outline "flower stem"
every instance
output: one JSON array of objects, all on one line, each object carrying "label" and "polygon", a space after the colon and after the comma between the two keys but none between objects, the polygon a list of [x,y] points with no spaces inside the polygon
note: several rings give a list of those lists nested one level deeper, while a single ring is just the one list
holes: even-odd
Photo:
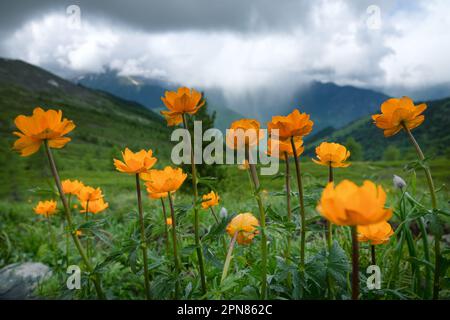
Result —
[{"label": "flower stem", "polygon": [[376,265],[376,250],[375,245],[370,245],[371,251],[371,263],[372,265]]},{"label": "flower stem", "polygon": [[169,253],[169,237],[168,232],[167,219],[167,215],[164,201],[162,197],[160,199],[161,201],[163,214],[164,216],[164,221],[165,231],[164,229],[165,234],[164,234],[166,242],[166,252]]},{"label": "flower stem", "polygon": [[[285,170],[285,183],[286,195],[287,211],[287,215],[288,221],[290,224],[292,220],[291,199],[290,178],[290,170],[289,157],[287,152],[284,152],[286,172]],[[291,234],[290,231],[287,235],[287,246],[285,255],[286,261],[288,261],[290,257],[291,243]]]},{"label": "flower stem", "polygon": [[[422,239],[424,251],[424,257],[425,261],[430,262],[430,253],[428,240],[428,236],[423,217],[422,216],[419,220],[418,218],[418,224],[422,235]],[[430,270],[429,268],[425,268],[426,279],[425,280],[425,298],[428,299],[430,295],[431,291],[431,277]]]},{"label": "flower stem", "polygon": [[[197,176],[193,149],[194,147],[192,138],[191,140],[191,147],[190,151],[192,180],[194,195],[194,224],[195,242],[200,272],[201,282],[203,294],[207,293],[207,288],[206,281],[202,246],[201,244],[199,232],[199,215],[197,205],[198,194],[197,183]],[[185,129],[188,130],[188,126],[185,113],[183,115],[183,124]]]},{"label": "flower stem", "polygon": [[172,222],[172,238],[173,246],[174,260],[177,277],[175,287],[175,299],[179,299],[179,279],[181,270],[178,256],[177,247],[176,227],[176,223],[172,197],[169,191],[168,195]]},{"label": "flower stem", "polygon": [[[330,251],[332,244],[332,224],[329,220],[325,220],[327,221],[327,240],[328,248]],[[330,162],[329,169],[329,177],[328,182],[332,182],[334,181],[333,174],[333,169]]]},{"label": "flower stem", "polygon": [[217,216],[212,206],[211,205],[210,210],[217,224],[219,223],[218,217]]},{"label": "flower stem", "polygon": [[141,247],[143,255],[144,277],[144,281],[145,295],[147,300],[151,299],[150,298],[150,287],[148,269],[147,246],[145,231],[145,227],[144,220],[142,203],[140,181],[138,172],[135,176],[136,178],[136,185],[137,197],[139,216],[140,229],[141,243]]},{"label": "flower stem", "polygon": [[261,298],[262,300],[266,299],[267,293],[267,239],[265,231],[266,225],[265,212],[260,193],[260,185],[255,163],[254,165],[250,158],[251,156],[248,147],[246,147],[246,157],[249,164],[249,170],[251,179],[253,183],[255,193],[254,193],[258,206],[260,215],[261,231],[261,268]]},{"label": "flower stem", "polygon": [[97,295],[99,299],[104,299],[106,298],[101,286],[101,281],[100,277],[97,273],[93,274],[94,270],[86,254],[82,245],[75,233],[73,227],[72,218],[69,205],[66,198],[62,188],[61,182],[56,166],[54,159],[48,144],[47,139],[44,142],[46,152],[49,162],[50,168],[52,172],[62,203],[63,203],[65,215],[72,238],[77,249],[89,273],[93,275],[93,280]]},{"label": "flower stem", "polygon": [[236,231],[233,236],[231,240],[229,248],[227,254],[222,274],[221,281],[220,283],[222,284],[227,275],[228,271],[232,256],[232,252],[235,244],[238,233],[238,231]]},{"label": "flower stem", "polygon": [[352,244],[352,300],[358,300],[359,296],[359,243],[358,245],[356,226],[351,226]]},{"label": "flower stem", "polygon": [[[440,277],[440,259],[441,255],[440,251],[440,247],[441,235],[435,235],[435,268],[434,272],[433,293],[433,299],[439,299],[439,291],[440,287],[439,283]],[[432,208],[435,209],[437,208],[437,200],[436,193],[431,173],[429,167],[425,165],[423,168],[425,173],[426,178],[430,193],[431,199]],[[403,123],[402,124],[403,128],[407,134],[411,142],[415,148],[417,155],[420,161],[424,161],[425,157],[420,147],[409,128]]]},{"label": "flower stem", "polygon": [[305,211],[302,180],[301,178],[300,165],[294,140],[294,137],[291,137],[291,144],[293,152],[295,163],[297,181],[299,201],[300,207],[301,229],[300,255],[300,268],[303,272],[305,265],[305,248],[306,230]]}]

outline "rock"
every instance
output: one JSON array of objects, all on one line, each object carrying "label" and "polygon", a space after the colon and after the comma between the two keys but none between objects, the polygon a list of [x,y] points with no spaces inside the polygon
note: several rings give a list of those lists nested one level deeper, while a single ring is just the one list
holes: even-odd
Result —
[{"label": "rock", "polygon": [[0,270],[0,299],[30,299],[34,297],[33,294],[39,283],[52,275],[52,271],[48,266],[41,263],[29,262],[24,263],[17,263],[6,266]]}]

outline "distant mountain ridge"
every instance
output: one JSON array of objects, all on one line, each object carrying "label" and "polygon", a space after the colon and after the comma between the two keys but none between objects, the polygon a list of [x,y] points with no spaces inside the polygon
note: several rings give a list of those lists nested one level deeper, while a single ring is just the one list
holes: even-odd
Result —
[{"label": "distant mountain ridge", "polygon": [[[89,74],[73,79],[72,81],[85,87],[101,90],[131,101],[135,101],[158,113],[165,108],[160,98],[164,95],[166,90],[175,90],[178,88],[173,84],[157,80],[133,76],[127,76],[119,75],[115,70],[108,70],[104,72],[96,74]],[[208,101],[208,108],[210,112],[216,111],[216,120],[215,126],[221,130],[228,128],[231,122],[244,117],[243,115],[228,108],[223,104],[223,99],[219,98],[217,92],[213,90],[208,90],[205,94]]]},{"label": "distant mountain ridge", "polygon": [[[340,86],[333,83],[312,82],[310,85],[297,91],[294,96],[292,103],[293,106],[297,106],[303,112],[310,114],[312,119],[315,123],[314,129],[319,130],[327,127],[340,128],[355,120],[372,113],[378,109],[382,102],[389,98],[387,95],[371,90],[358,88],[351,86]],[[290,112],[292,108],[288,108],[285,113]]]},{"label": "distant mountain ridge", "polygon": [[[303,112],[309,113],[315,122],[315,129],[319,130],[328,126],[339,128],[365,115],[372,113],[388,96],[382,93],[367,89],[363,89],[350,86],[341,86],[331,83],[312,82],[294,92],[291,98],[274,106],[264,96],[253,98],[244,97],[233,105],[229,105],[223,94],[217,90],[206,88],[205,93],[209,103],[210,111],[217,111],[216,126],[222,129],[227,128],[232,121],[245,117],[256,118],[264,123],[270,120],[272,116],[277,114],[286,115],[295,108],[299,108]],[[160,98],[166,90],[174,90],[175,86],[167,82],[145,79],[141,77],[121,76],[115,71],[110,70],[99,74],[88,74],[74,81],[84,86],[105,91],[128,100],[136,101],[152,109],[161,109],[163,105]]]},{"label": "distant mountain ridge", "polygon": [[[328,127],[320,131],[313,133],[306,141],[306,153],[313,155],[315,147],[323,141],[331,141],[345,144],[347,139],[351,137],[362,145],[364,160],[381,160],[385,149],[389,146],[393,146],[399,149],[402,159],[408,154],[415,158],[414,150],[404,132],[402,131],[394,136],[386,138],[383,134],[383,130],[379,129],[374,125],[370,115],[366,115],[339,129],[335,129]],[[427,107],[424,113],[425,117],[425,121],[417,128],[412,131],[416,139],[419,143],[427,156],[431,157],[438,156],[450,156],[450,98],[431,101],[426,101]],[[372,114],[381,112],[378,107]]]}]

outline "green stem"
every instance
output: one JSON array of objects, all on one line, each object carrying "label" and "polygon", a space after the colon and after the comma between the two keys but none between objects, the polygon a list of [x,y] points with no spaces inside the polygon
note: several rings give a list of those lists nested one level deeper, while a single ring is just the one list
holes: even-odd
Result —
[{"label": "green stem", "polygon": [[173,244],[174,260],[177,277],[175,287],[175,299],[179,299],[179,279],[181,270],[178,255],[177,246],[176,225],[175,215],[174,210],[172,198],[172,197],[169,191],[168,195],[172,222],[172,240]]},{"label": "green stem", "polygon": [[[327,222],[327,240],[328,248],[330,251],[332,244],[332,224],[328,219]],[[333,176],[333,169],[330,162],[329,167],[329,177],[328,182],[332,182],[334,181]]]},{"label": "green stem", "polygon": [[[289,157],[287,152],[284,152],[285,162],[285,184],[286,194],[287,214],[288,222],[291,223],[292,219],[291,199],[290,178],[290,170]],[[285,256],[286,262],[288,262],[290,257],[291,245],[291,234],[290,231],[287,235],[287,246]]]},{"label": "green stem", "polygon": [[233,236],[231,240],[230,244],[225,261],[223,270],[220,284],[222,284],[227,275],[228,271],[232,256],[233,249],[235,244],[238,233],[238,231],[236,231]]},{"label": "green stem", "polygon": [[162,209],[164,217],[165,234],[164,234],[166,242],[166,252],[169,253],[169,238],[167,222],[167,215],[164,201],[162,197],[161,196],[160,201],[161,199]]},{"label": "green stem", "polygon": [[300,255],[300,268],[303,272],[305,265],[305,250],[306,230],[305,207],[304,203],[303,188],[302,182],[301,175],[300,165],[294,141],[294,137],[291,137],[291,144],[295,162],[296,173],[298,190],[299,201],[300,207],[301,229]]},{"label": "green stem", "polygon": [[210,210],[217,224],[219,223],[219,221],[217,216],[213,208],[214,207],[210,207]]},{"label": "green stem", "polygon": [[44,142],[46,152],[49,162],[50,168],[52,172],[62,203],[63,203],[65,215],[72,238],[77,249],[88,271],[92,275],[93,273],[93,280],[97,295],[99,299],[106,299],[101,286],[101,281],[100,277],[96,272],[94,275],[94,270],[87,256],[81,243],[76,235],[74,231],[72,220],[71,211],[64,193],[62,187],[61,182],[56,166],[55,162],[48,144],[47,139]]},{"label": "green stem", "polygon": [[141,195],[141,191],[139,174],[138,173],[135,175],[136,179],[136,185],[137,197],[139,216],[140,229],[141,243],[141,247],[143,255],[144,278],[144,282],[145,294],[147,300],[151,299],[150,298],[150,286],[148,270],[147,246],[147,242],[146,238],[143,211]]},{"label": "green stem", "polygon": [[358,245],[356,226],[351,226],[352,244],[352,300],[358,300],[359,296],[359,243]]},{"label": "green stem", "polygon": [[[431,261],[430,256],[430,250],[428,240],[428,236],[423,217],[422,216],[419,220],[418,218],[418,224],[422,235],[422,239],[424,251],[424,257],[425,261],[429,262]],[[426,299],[430,299],[429,298],[431,291],[431,275],[430,270],[427,266],[425,269],[425,277],[426,275],[425,284],[425,290],[424,294]]]},{"label": "green stem", "polygon": [[[435,265],[433,287],[433,299],[439,299],[439,295],[440,285],[439,283],[440,279],[440,259],[441,255],[440,248],[441,235],[435,235]],[[437,208],[437,200],[436,193],[430,169],[426,164],[423,168],[425,173],[425,174],[430,193],[432,206],[433,210]],[[402,124],[403,128],[407,134],[416,151],[418,157],[420,161],[424,161],[425,157],[420,147],[409,128],[403,123]]]},{"label": "green stem", "polygon": [[[207,286],[206,281],[204,264],[203,253],[199,232],[199,215],[197,205],[198,194],[197,183],[197,176],[193,149],[194,149],[193,141],[191,138],[191,149],[190,151],[192,180],[194,195],[194,224],[195,242],[200,272],[201,282],[203,294],[207,293]],[[185,129],[188,130],[187,120],[185,114],[183,114],[183,124]]]},{"label": "green stem", "polygon": [[254,186],[255,192],[255,198],[257,202],[259,210],[261,227],[261,256],[262,261],[261,270],[261,299],[265,300],[267,296],[267,239],[265,230],[266,226],[265,212],[260,193],[260,185],[255,164],[251,163],[252,162],[250,158],[251,157],[250,152],[246,145],[246,157],[249,164],[249,170],[252,182]]},{"label": "green stem", "polygon": [[371,263],[372,265],[376,265],[376,250],[375,245],[370,245],[371,253]]}]

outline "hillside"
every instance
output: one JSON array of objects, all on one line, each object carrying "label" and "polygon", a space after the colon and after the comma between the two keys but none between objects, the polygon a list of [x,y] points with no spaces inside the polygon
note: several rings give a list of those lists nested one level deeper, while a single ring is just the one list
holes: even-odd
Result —
[{"label": "hillside", "polygon": [[[24,159],[10,150],[15,137],[11,133],[15,130],[14,119],[19,114],[31,115],[34,106],[41,106],[47,108],[61,109],[66,117],[74,121],[77,127],[70,135],[73,141],[64,148],[55,152],[57,159],[65,159],[57,163],[62,169],[70,167],[92,171],[101,170],[113,170],[112,157],[120,155],[121,149],[127,146],[133,149],[144,148],[152,148],[159,159],[168,159],[170,154],[170,144],[160,142],[168,140],[170,133],[163,119],[158,115],[139,104],[121,99],[106,93],[81,87],[58,77],[44,70],[21,61],[15,60],[0,59],[0,107],[2,111],[0,117],[0,131],[1,147],[0,160],[2,181],[11,181],[7,186],[17,186],[22,184],[13,181],[23,179],[31,179],[33,175],[49,176],[44,163],[43,150],[37,155]],[[23,190],[10,189],[3,185],[0,189],[0,195],[12,195],[19,198]]]},{"label": "hillside", "polygon": [[[111,69],[104,72],[96,74],[89,74],[73,79],[74,82],[85,87],[104,91],[114,95],[131,101],[135,101],[158,113],[164,107],[161,98],[166,90],[177,90],[175,85],[165,82],[133,76],[121,76]],[[244,117],[243,115],[226,107],[224,100],[220,93],[213,89],[202,90],[208,100],[209,112],[216,112],[216,117],[215,126],[219,129],[224,131],[228,127],[231,122]],[[196,89],[201,90],[201,88]]]},{"label": "hillside", "polygon": [[[345,143],[348,137],[352,137],[363,146],[364,159],[369,160],[378,160],[382,159],[384,150],[391,144],[400,150],[402,158],[414,158],[414,151],[404,133],[400,133],[392,137],[386,138],[383,135],[383,131],[377,128],[372,122],[370,116],[365,116],[340,129],[336,130],[328,128],[318,132],[307,140],[308,147],[307,152],[311,154],[314,147],[324,140]],[[413,130],[414,135],[424,151],[429,156],[447,156],[450,152],[450,98],[426,102],[428,107],[424,114],[426,118],[423,124],[419,127]]]},{"label": "hillside", "polygon": [[[320,130],[327,127],[340,128],[359,118],[372,113],[378,109],[380,104],[389,97],[384,94],[371,90],[358,88],[351,86],[339,86],[333,83],[329,83],[313,82],[308,86],[299,90],[294,96],[292,106],[299,106],[301,111],[311,114],[311,117],[315,122],[314,130]],[[292,108],[290,108],[283,113],[289,113]]]}]

